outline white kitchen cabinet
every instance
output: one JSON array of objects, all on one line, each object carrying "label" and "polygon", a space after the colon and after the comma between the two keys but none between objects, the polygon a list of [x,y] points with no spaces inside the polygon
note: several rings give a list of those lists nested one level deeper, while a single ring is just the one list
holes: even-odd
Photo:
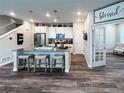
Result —
[{"label": "white kitchen cabinet", "polygon": [[38,26],[36,27],[35,28],[35,33],[47,33],[47,27],[43,26],[45,27]]},{"label": "white kitchen cabinet", "polygon": [[35,33],[40,33],[40,27],[38,26],[36,27],[35,28]]},{"label": "white kitchen cabinet", "polygon": [[56,33],[59,34],[65,34],[65,38],[73,38],[73,28],[71,27],[56,27]]},{"label": "white kitchen cabinet", "polygon": [[65,27],[57,27],[57,33],[60,34],[65,34]]},{"label": "white kitchen cabinet", "polygon": [[56,28],[54,27],[48,27],[48,38],[56,38]]},{"label": "white kitchen cabinet", "polygon": [[49,39],[50,38],[56,38],[56,34],[65,34],[65,38],[73,38],[73,28],[71,27],[46,27],[36,26],[35,29],[35,33],[46,33]]},{"label": "white kitchen cabinet", "polygon": [[73,38],[73,31],[72,27],[66,27],[65,30],[65,38]]}]

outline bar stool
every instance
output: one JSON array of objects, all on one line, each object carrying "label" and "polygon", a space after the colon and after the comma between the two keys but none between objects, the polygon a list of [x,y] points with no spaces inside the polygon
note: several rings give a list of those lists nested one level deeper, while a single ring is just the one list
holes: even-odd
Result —
[{"label": "bar stool", "polygon": [[[34,55],[32,54],[21,54],[23,55],[19,55],[18,58],[18,69],[22,67],[27,67],[28,73],[30,71],[30,67],[31,63],[30,59],[32,59],[34,63]],[[21,59],[23,61],[20,62]],[[20,65],[21,62],[21,66]]]},{"label": "bar stool", "polygon": [[[54,70],[52,69],[56,67],[56,65],[61,65],[62,71],[63,72],[64,72],[65,66],[64,55],[53,55],[52,58],[51,68],[51,72]],[[58,61],[58,62],[57,63],[57,61]]]},{"label": "bar stool", "polygon": [[35,55],[35,61],[34,70],[35,72],[37,67],[41,68],[42,65],[45,65],[45,72],[47,72],[47,67],[49,66],[50,69],[49,55],[42,55],[38,54],[40,55]]}]

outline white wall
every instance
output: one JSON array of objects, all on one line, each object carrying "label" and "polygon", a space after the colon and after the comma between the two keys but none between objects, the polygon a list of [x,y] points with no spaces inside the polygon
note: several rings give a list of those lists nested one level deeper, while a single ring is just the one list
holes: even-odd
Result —
[{"label": "white wall", "polygon": [[[7,58],[9,59],[10,58],[11,60],[12,56],[12,50],[20,49],[21,48],[25,48],[23,49],[28,50],[32,49],[32,45],[33,47],[32,42],[32,33],[30,25],[30,23],[26,22],[24,22],[24,25],[20,26],[22,27],[19,27],[12,31],[13,32],[1,38],[0,39],[0,56],[1,62],[3,57],[4,59]],[[24,37],[24,41],[22,45],[17,45],[17,33],[23,33]],[[11,36],[12,40],[9,39]]]},{"label": "white wall", "polygon": [[92,28],[93,22],[93,12],[89,13],[84,23],[84,32],[88,34],[87,35],[88,40],[83,42],[84,44],[84,48],[83,49],[85,57],[87,63],[89,68],[92,68],[92,30],[93,26]]},{"label": "white wall", "polygon": [[123,43],[124,43],[124,23],[122,23],[120,24],[117,25],[118,39],[118,42]]},{"label": "white wall", "polygon": [[106,42],[106,48],[107,52],[112,52],[114,48],[115,48],[117,43],[124,43],[124,23],[119,24],[121,23],[117,24],[110,24],[112,23],[109,24],[101,25],[101,27],[105,27],[105,32],[106,36],[105,34],[106,38],[105,40]]},{"label": "white wall", "polygon": [[76,22],[78,23],[73,23],[73,36],[74,36],[73,41],[74,45],[73,43],[74,50],[74,53],[77,54],[83,54],[83,36],[84,24],[79,22],[80,23]]},{"label": "white wall", "polygon": [[109,53],[111,51],[115,48],[116,42],[116,36],[117,38],[116,34],[117,30],[117,26],[114,24],[111,25],[111,24],[103,26],[105,27],[105,32],[106,36],[105,34],[106,37],[106,41],[105,39],[106,43],[106,49]]}]

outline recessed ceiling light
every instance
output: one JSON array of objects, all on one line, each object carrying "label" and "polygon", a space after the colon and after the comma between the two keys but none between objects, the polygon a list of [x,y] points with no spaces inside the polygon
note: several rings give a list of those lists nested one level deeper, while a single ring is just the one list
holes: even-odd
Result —
[{"label": "recessed ceiling light", "polygon": [[78,19],[77,18],[77,22],[80,22],[82,20]]},{"label": "recessed ceiling light", "polygon": [[15,13],[13,12],[8,13],[12,16],[15,16]]},{"label": "recessed ceiling light", "polygon": [[57,22],[57,19],[54,19],[54,22]]},{"label": "recessed ceiling light", "polygon": [[80,16],[81,14],[80,10],[79,12],[78,10],[77,15]]},{"label": "recessed ceiling light", "polygon": [[34,22],[34,20],[32,19],[30,19],[30,22]]},{"label": "recessed ceiling light", "polygon": [[48,13],[47,12],[46,17],[50,17],[50,14]]}]

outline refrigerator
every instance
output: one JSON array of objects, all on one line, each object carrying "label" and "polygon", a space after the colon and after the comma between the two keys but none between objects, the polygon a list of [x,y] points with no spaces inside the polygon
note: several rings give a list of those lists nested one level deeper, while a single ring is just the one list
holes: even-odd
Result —
[{"label": "refrigerator", "polygon": [[46,45],[46,33],[35,33],[34,36],[34,47],[41,47]]}]

